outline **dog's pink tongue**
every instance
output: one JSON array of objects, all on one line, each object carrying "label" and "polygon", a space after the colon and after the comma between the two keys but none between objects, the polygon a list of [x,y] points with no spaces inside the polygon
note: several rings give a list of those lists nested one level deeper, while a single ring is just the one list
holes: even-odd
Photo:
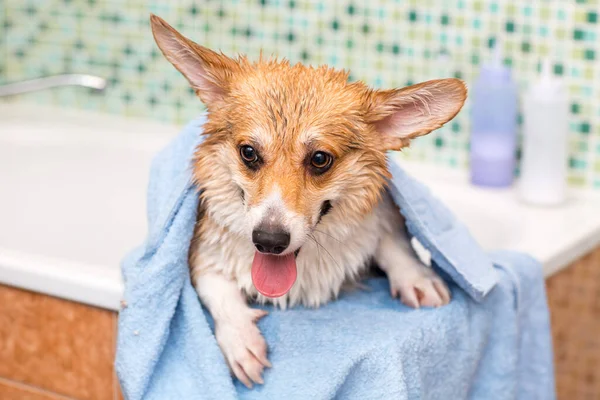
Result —
[{"label": "dog's pink tongue", "polygon": [[295,257],[293,253],[283,256],[270,255],[256,252],[253,261],[251,274],[254,285],[259,292],[265,296],[272,298],[280,297],[287,293],[291,288],[296,280],[297,274]]}]

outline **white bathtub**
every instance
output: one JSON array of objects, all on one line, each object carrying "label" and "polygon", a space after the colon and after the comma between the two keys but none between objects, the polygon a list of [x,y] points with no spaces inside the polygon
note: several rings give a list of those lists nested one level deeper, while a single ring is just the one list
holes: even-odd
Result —
[{"label": "white bathtub", "polygon": [[[15,104],[0,103],[0,282],[109,309],[118,309],[123,288],[119,268],[120,261],[125,253],[143,241],[146,229],[145,216],[145,190],[151,157],[178,132],[178,127],[93,113]],[[430,186],[467,225],[486,249],[504,248],[528,252],[541,261],[548,276],[584,254],[600,242],[600,194],[584,191],[574,192],[569,202],[563,207],[542,209],[525,206],[516,201],[513,190],[487,190],[469,186],[466,173],[428,165],[404,163],[405,168]]]}]

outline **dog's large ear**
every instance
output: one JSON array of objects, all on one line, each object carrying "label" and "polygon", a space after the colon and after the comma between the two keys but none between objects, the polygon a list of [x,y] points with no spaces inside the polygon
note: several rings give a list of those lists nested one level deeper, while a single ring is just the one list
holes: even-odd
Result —
[{"label": "dog's large ear", "polygon": [[237,62],[230,58],[195,43],[182,35],[162,19],[152,14],[150,20],[155,41],[164,55],[187,79],[201,100],[210,108],[211,104],[222,100],[227,93],[230,79],[233,74],[239,66]]},{"label": "dog's large ear", "polygon": [[440,127],[455,116],[461,108],[466,98],[467,91],[465,85],[460,79],[450,79],[432,80],[400,89],[373,91],[368,99],[366,115],[367,122],[372,123],[378,133],[382,135],[382,142],[385,150],[398,150],[408,145],[410,139],[426,134]]}]

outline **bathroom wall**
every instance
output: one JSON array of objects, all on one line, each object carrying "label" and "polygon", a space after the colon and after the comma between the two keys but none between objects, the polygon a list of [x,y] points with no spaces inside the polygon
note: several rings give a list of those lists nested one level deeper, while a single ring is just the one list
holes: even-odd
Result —
[{"label": "bathroom wall", "polygon": [[[512,65],[516,78],[523,89],[535,77],[540,58],[552,59],[555,73],[567,78],[570,101],[570,182],[574,185],[600,187],[600,23],[599,0],[509,1],[493,0],[343,0],[160,0],[0,0],[0,80],[12,81],[62,72],[94,73],[109,78],[110,86],[103,95],[95,95],[80,89],[60,89],[23,96],[25,100],[137,116],[144,116],[180,124],[202,111],[202,106],[187,88],[185,80],[160,56],[152,41],[148,25],[149,12],[158,14],[199,43],[232,54],[242,51],[255,58],[262,47],[265,53],[313,64],[325,63],[352,70],[352,79],[362,79],[378,87],[401,86],[436,77],[457,76],[472,84],[482,62],[489,58],[489,46],[501,36],[506,63]],[[409,158],[426,160],[451,166],[466,167],[468,161],[469,103],[456,119],[438,132],[418,140],[406,154]]]}]

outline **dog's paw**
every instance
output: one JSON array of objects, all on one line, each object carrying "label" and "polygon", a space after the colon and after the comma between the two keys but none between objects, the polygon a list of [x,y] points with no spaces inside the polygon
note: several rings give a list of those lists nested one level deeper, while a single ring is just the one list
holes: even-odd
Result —
[{"label": "dog's paw", "polygon": [[407,268],[403,268],[394,276],[389,276],[390,284],[390,291],[393,298],[400,296],[401,302],[410,307],[417,308],[422,306],[429,307],[439,307],[448,304],[450,300],[450,292],[445,282],[430,268],[423,265],[416,265],[413,267]]},{"label": "dog's paw", "polygon": [[262,374],[265,367],[272,367],[267,358],[267,345],[255,322],[268,313],[261,310],[252,310],[252,314],[251,318],[244,321],[226,322],[221,321],[216,327],[215,334],[218,343],[225,357],[229,367],[234,376],[242,382],[247,388],[252,388],[253,384],[263,384]]}]

